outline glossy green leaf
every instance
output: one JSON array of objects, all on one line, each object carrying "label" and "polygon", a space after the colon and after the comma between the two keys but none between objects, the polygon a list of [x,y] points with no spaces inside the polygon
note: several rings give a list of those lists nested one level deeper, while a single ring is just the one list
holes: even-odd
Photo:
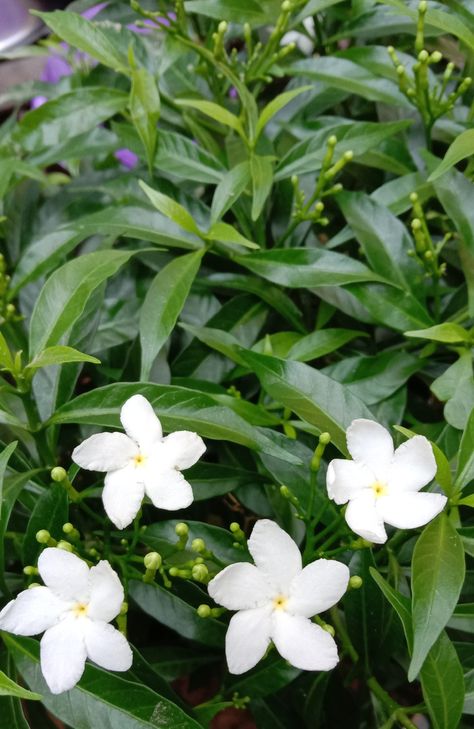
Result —
[{"label": "glossy green leaf", "polygon": [[354,418],[374,418],[364,403],[349,392],[347,388],[316,370],[302,363],[285,360],[241,350],[240,356],[259,378],[263,387],[271,397],[291,410],[304,420],[317,427],[321,432],[328,431],[334,444],[342,453],[347,454],[345,431]]},{"label": "glossy green leaf", "polygon": [[131,76],[131,80],[132,84],[130,93],[129,106],[132,121],[141,139],[146,155],[150,170],[153,165],[156,147],[157,137],[157,124],[160,114],[160,97],[156,81],[152,74],[145,68],[133,69]]},{"label": "glossy green leaf", "polygon": [[92,721],[97,726],[112,726],[117,729],[202,729],[199,723],[170,701],[147,687],[123,678],[117,673],[110,673],[94,665],[87,664],[83,676],[78,684],[68,692],[55,695],[50,693],[41,673],[39,663],[39,643],[33,639],[9,635],[5,635],[4,639],[13,656],[16,665],[30,687],[41,692],[43,696],[43,703],[50,712],[68,725],[75,727],[89,727]]},{"label": "glossy green leaf", "polygon": [[154,164],[157,169],[163,170],[181,179],[192,180],[205,183],[218,184],[226,171],[217,158],[185,136],[160,129],[157,142],[157,147]]},{"label": "glossy green leaf", "polygon": [[293,359],[304,362],[322,357],[327,354],[339,349],[349,342],[359,337],[367,337],[366,333],[361,331],[338,328],[332,329],[324,329],[318,330],[298,340],[289,350],[287,354],[288,359]]},{"label": "glossy green leaf", "polygon": [[301,94],[312,89],[312,85],[306,85],[281,93],[269,102],[262,110],[259,117],[256,128],[256,137],[258,137],[264,129],[268,123],[275,115],[295,98]]},{"label": "glossy green leaf", "polygon": [[258,249],[259,247],[256,243],[248,239],[244,236],[232,226],[221,221],[213,223],[205,236],[208,240],[234,244],[252,249]]},{"label": "glossy green leaf", "polygon": [[272,652],[253,669],[242,676],[235,677],[230,684],[229,689],[233,692],[237,692],[241,696],[249,696],[252,700],[265,697],[274,693],[287,686],[301,674],[301,670],[294,667],[277,655],[276,652]]},{"label": "glossy green leaf", "polygon": [[8,345],[2,333],[0,331],[0,367],[2,368],[4,367],[11,371],[14,367],[14,363],[13,358]]},{"label": "glossy green leaf", "polygon": [[23,561],[25,565],[35,565],[38,556],[42,548],[36,539],[37,532],[44,529],[48,531],[54,539],[58,540],[63,538],[62,525],[68,521],[68,499],[66,489],[61,485],[56,483],[47,488],[38,499],[36,503],[28,523],[23,543]]},{"label": "glossy green leaf", "polygon": [[273,166],[271,157],[265,157],[258,155],[253,155],[250,160],[250,169],[252,181],[252,201],[251,217],[254,222],[260,217],[273,185]]},{"label": "glossy green leaf", "polygon": [[457,729],[463,709],[464,701],[464,679],[462,667],[455,649],[445,631],[442,631],[427,656],[420,673],[420,677],[423,693],[423,697],[428,708],[434,729]]},{"label": "glossy green leaf", "polygon": [[50,13],[37,13],[50,29],[70,45],[86,53],[106,66],[118,71],[127,72],[128,62],[127,58],[115,44],[111,42],[110,37],[100,26],[86,19],[77,13],[58,10]]},{"label": "glossy green leaf", "polygon": [[456,343],[466,342],[470,341],[469,333],[461,326],[457,324],[449,322],[446,322],[435,326],[420,330],[406,331],[404,336],[431,340],[449,344]]},{"label": "glossy green leaf", "polygon": [[471,482],[474,478],[474,409],[470,415],[463,434],[459,451],[455,485],[457,490],[461,490]]},{"label": "glossy green leaf", "polygon": [[105,250],[84,255],[65,264],[56,270],[49,278],[43,287],[37,299],[30,323],[30,357],[35,358],[45,347],[56,345],[80,317],[90,296],[97,287],[113,274],[134,255],[134,251]]},{"label": "glossy green leaf", "polygon": [[224,175],[215,190],[212,202],[211,211],[211,223],[218,221],[240,196],[244,191],[250,181],[250,170],[248,162],[244,161],[235,166]]},{"label": "glossy green leaf", "polygon": [[142,358],[140,380],[147,380],[154,360],[172,332],[184,305],[201,262],[203,249],[174,259],[157,274],[150,286],[140,311],[139,329]]},{"label": "glossy green leaf", "polygon": [[156,209],[161,213],[170,219],[185,230],[194,234],[199,235],[199,229],[190,213],[184,207],[168,196],[153,189],[140,179],[140,186]]},{"label": "glossy green leaf", "polygon": [[474,154],[474,129],[468,129],[460,134],[449,147],[442,161],[431,174],[428,179],[428,181],[434,181],[460,161]]},{"label": "glossy green leaf", "polygon": [[100,360],[92,356],[88,355],[68,346],[57,345],[52,347],[47,348],[41,352],[29,363],[25,369],[35,370],[46,366],[77,362],[86,362],[96,364],[100,364]]},{"label": "glossy green leaf", "polygon": [[175,102],[181,107],[195,109],[239,133],[240,135],[245,137],[245,133],[241,122],[239,118],[225,108],[214,102],[205,100],[191,99],[179,99]]},{"label": "glossy green leaf", "polygon": [[2,671],[0,671],[0,696],[11,696],[28,700],[41,700],[41,695],[27,690],[16,683]]},{"label": "glossy green leaf", "polygon": [[393,588],[373,566],[369,568],[371,577],[376,583],[397,614],[402,624],[407,644],[409,654],[411,654],[413,645],[413,632],[411,612],[411,606],[410,599]]},{"label": "glossy green leaf", "polygon": [[[442,513],[424,529],[415,546],[412,564],[412,611],[414,636],[413,653],[408,674],[409,680],[413,680],[418,674],[423,665],[427,655],[454,611],[463,584],[465,571],[464,552],[460,538],[446,515]],[[430,564],[430,570],[426,569],[426,564]]]},{"label": "glossy green leaf", "polygon": [[0,515],[2,515],[3,499],[3,487],[6,469],[7,469],[8,462],[12,454],[15,450],[17,445],[18,445],[18,441],[14,441],[7,446],[0,454]]}]

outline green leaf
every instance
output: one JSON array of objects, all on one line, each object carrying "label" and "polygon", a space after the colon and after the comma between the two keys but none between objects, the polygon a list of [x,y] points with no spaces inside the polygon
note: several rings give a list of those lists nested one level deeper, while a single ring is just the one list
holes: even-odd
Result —
[{"label": "green leaf", "polygon": [[246,364],[255,372],[266,392],[273,398],[295,413],[304,420],[317,427],[321,432],[328,431],[334,444],[343,454],[347,454],[345,431],[354,418],[374,418],[364,403],[349,392],[347,388],[313,368],[302,363],[279,359],[241,349],[239,354]]},{"label": "green leaf", "polygon": [[149,287],[140,312],[139,332],[142,357],[140,380],[147,380],[149,376],[153,362],[173,330],[186,300],[199,268],[204,250],[200,250],[174,259],[158,273]]},{"label": "green leaf", "polygon": [[90,296],[96,288],[108,278],[116,273],[122,265],[128,261],[135,251],[104,250],[83,255],[70,261],[59,268],[48,278],[39,295],[32,314],[30,325],[30,357],[34,358],[46,347],[56,345],[80,317]]},{"label": "green leaf", "polygon": [[[465,567],[462,541],[446,515],[442,513],[424,529],[416,544],[412,561],[412,610],[414,637],[413,654],[407,677],[412,681],[418,674],[423,665],[427,655],[454,611],[464,581]],[[430,568],[426,569],[427,564]]]},{"label": "green leaf", "polygon": [[28,523],[23,543],[23,563],[26,565],[35,565],[42,546],[37,542],[36,537],[37,532],[44,529],[50,532],[51,536],[57,540],[63,538],[62,525],[68,521],[68,497],[65,488],[61,485],[56,483],[51,485],[39,498],[36,503]]},{"label": "green leaf", "polygon": [[363,264],[344,255],[323,249],[307,248],[298,248],[294,249],[276,249],[260,251],[249,255],[238,255],[233,257],[236,262],[269,281],[291,288],[311,288],[319,286],[339,286],[359,281],[381,281],[380,277],[371,271]]},{"label": "green leaf", "polygon": [[274,444],[266,434],[265,429],[252,426],[229,408],[222,405],[210,395],[188,388],[163,385],[128,383],[118,383],[99,388],[79,396],[60,407],[48,422],[52,424],[69,423],[82,423],[116,428],[120,426],[119,411],[124,402],[133,395],[137,393],[143,394],[152,404],[166,431],[183,430],[195,431],[204,438],[229,441],[243,445],[253,450],[262,451],[281,459],[295,463],[301,462],[291,454],[290,447],[284,448]]},{"label": "green leaf", "polygon": [[249,696],[252,700],[265,697],[274,693],[286,687],[300,675],[302,671],[292,666],[273,652],[271,653],[252,670],[248,672],[243,676],[239,676],[233,679],[229,686],[229,691],[236,692],[241,696]]},{"label": "green leaf", "polygon": [[270,101],[263,109],[260,114],[256,127],[256,139],[260,135],[270,120],[282,109],[295,98],[301,94],[312,89],[313,85],[306,85],[280,94]]},{"label": "green leaf", "polygon": [[196,235],[200,235],[199,229],[190,213],[184,207],[168,196],[157,191],[148,186],[144,181],[140,180],[139,184],[155,208],[161,213],[172,220],[185,230]]},{"label": "green leaf", "polygon": [[213,241],[214,240],[226,243],[236,244],[237,245],[252,249],[256,249],[260,248],[257,244],[249,240],[233,227],[232,225],[220,221],[213,224],[205,235],[206,239]]},{"label": "green leaf", "polygon": [[12,441],[0,454],[0,515],[3,519],[3,487],[6,469],[8,464],[9,459],[18,444],[18,441]]},{"label": "green leaf", "polygon": [[369,336],[365,332],[340,328],[334,329],[329,328],[316,331],[300,339],[291,347],[286,355],[288,359],[293,359],[299,361],[304,362],[319,358],[340,348],[355,338]]},{"label": "green leaf", "polygon": [[451,343],[470,342],[470,335],[463,327],[457,324],[449,322],[446,322],[435,326],[420,330],[414,330],[405,332],[405,336],[418,338],[445,343]]},{"label": "green leaf", "polygon": [[4,367],[10,371],[14,369],[14,363],[13,358],[7,343],[2,333],[0,331],[0,368]]},{"label": "green leaf", "polygon": [[378,323],[401,332],[417,328],[424,328],[432,325],[432,321],[426,307],[419,302],[417,298],[407,290],[401,290],[392,286],[373,284],[350,284],[347,289]]},{"label": "green leaf", "polygon": [[256,221],[260,216],[266,201],[271,191],[273,183],[273,172],[272,157],[265,157],[257,155],[253,155],[250,159],[250,168],[253,192],[251,215],[252,220]]},{"label": "green leaf", "polygon": [[371,576],[376,583],[397,614],[402,624],[407,644],[409,654],[411,655],[413,643],[413,632],[410,599],[393,588],[380,574],[374,567],[369,567],[369,571]]},{"label": "green leaf", "polygon": [[0,671],[0,696],[13,696],[21,699],[32,700],[40,700],[43,698],[40,694],[29,691],[20,686],[11,679],[2,671]]},{"label": "green leaf", "polygon": [[52,31],[74,48],[81,50],[104,65],[124,73],[128,73],[128,61],[119,48],[111,42],[110,37],[99,25],[87,20],[77,13],[61,11],[57,11],[50,13],[31,12],[39,16]]},{"label": "green leaf", "polygon": [[134,681],[127,680],[116,673],[110,673],[96,666],[87,663],[81,681],[70,691],[55,695],[50,693],[41,673],[39,661],[39,643],[32,639],[5,634],[3,638],[14,659],[19,671],[32,689],[40,691],[43,695],[43,703],[48,710],[66,724],[75,727],[90,727],[92,722],[94,726],[113,727],[117,729],[194,729],[202,729],[201,725],[175,704],[149,688]]},{"label": "green leaf", "polygon": [[129,105],[131,117],[133,123],[139,135],[145,150],[146,156],[150,170],[153,166],[157,139],[157,124],[160,114],[160,97],[156,81],[152,74],[144,68],[141,68],[132,70],[131,79],[131,87]]},{"label": "green leaf", "polygon": [[440,635],[429,652],[420,673],[420,678],[424,699],[430,714],[434,729],[458,729],[464,702],[464,681],[463,670],[455,648],[444,630]]},{"label": "green leaf", "polygon": [[246,138],[242,124],[239,118],[225,108],[213,102],[205,100],[189,99],[177,99],[176,104],[182,107],[195,109],[209,117],[236,131],[242,138]]},{"label": "green leaf", "polygon": [[35,370],[39,368],[55,365],[76,362],[87,362],[95,364],[100,364],[100,360],[92,356],[80,352],[72,347],[59,345],[47,348],[41,352],[27,365],[25,369]]},{"label": "green leaf", "polygon": [[229,22],[241,24],[245,22],[249,23],[254,27],[259,25],[263,25],[269,22],[268,13],[261,3],[256,0],[186,0],[185,5],[186,12],[195,13],[220,20],[225,20]]},{"label": "green leaf", "polygon": [[126,107],[128,99],[127,94],[117,89],[102,87],[83,87],[71,91],[43,104],[38,108],[28,112],[24,115],[18,125],[14,134],[14,138],[26,151],[35,152],[59,145],[74,137],[94,129],[97,125],[105,121]]},{"label": "green leaf", "polygon": [[240,364],[244,364],[239,355],[239,350],[242,344],[233,335],[228,332],[222,330],[209,327],[199,327],[182,323],[182,328],[189,332],[200,341],[219,352],[235,363]]},{"label": "green leaf", "polygon": [[[129,596],[139,605],[141,609],[159,622],[176,631],[183,637],[211,646],[220,648],[223,644],[226,628],[224,624],[213,618],[202,618],[198,616],[196,609],[197,605],[193,606],[186,602],[182,598],[158,584],[148,584],[133,579],[129,584]],[[206,593],[202,593],[202,602],[206,600]]]},{"label": "green leaf", "polygon": [[215,190],[211,207],[211,223],[218,221],[240,196],[244,191],[250,180],[250,170],[248,161],[244,161],[234,167],[224,175]]},{"label": "green leaf", "polygon": [[474,152],[474,129],[468,129],[460,134],[449,147],[442,161],[431,174],[428,179],[429,182],[434,181],[442,175],[461,160],[471,156]]},{"label": "green leaf", "polygon": [[459,450],[457,469],[455,481],[455,487],[457,491],[461,491],[466,486],[474,479],[474,410],[472,410],[463,433]]},{"label": "green leaf", "polygon": [[182,179],[191,180],[205,183],[218,184],[225,173],[225,169],[216,157],[185,136],[161,129],[158,136],[157,149],[154,162],[155,167]]}]

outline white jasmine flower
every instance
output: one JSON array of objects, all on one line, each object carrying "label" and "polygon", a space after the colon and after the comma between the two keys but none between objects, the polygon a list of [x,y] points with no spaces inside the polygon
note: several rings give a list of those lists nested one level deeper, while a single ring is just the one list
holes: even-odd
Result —
[{"label": "white jasmine flower", "polygon": [[109,623],[120,611],[124,596],[123,588],[117,575],[106,560],[89,569],[85,562],[72,553],[56,548],[46,548],[38,559],[38,568],[45,585],[28,589],[20,593],[15,600],[10,601],[0,613],[0,629],[19,635],[31,636],[45,631],[40,644],[41,671],[52,693],[57,694],[73,688],[83,674],[86,658],[90,659],[103,668],[115,671],[126,671],[132,666],[132,652],[126,638]]},{"label": "white jasmine flower", "polygon": [[239,610],[231,619],[226,636],[226,655],[229,671],[234,674],[240,674],[254,667],[264,655],[271,639],[280,655],[294,666],[306,670],[331,670],[338,662],[337,646],[331,635],[309,619],[315,614],[325,611],[336,603],[346,590],[350,574],[347,566],[336,561],[322,559],[315,561],[303,568],[300,551],[294,541],[275,522],[264,519],[257,522],[248,541],[248,547],[256,565],[242,562],[228,566],[209,582],[208,592],[216,602],[231,610]]},{"label": "white jasmine flower", "polygon": [[431,445],[424,436],[415,436],[401,445],[394,451],[392,438],[387,430],[378,423],[364,419],[355,419],[347,429],[347,447],[354,461],[335,459],[330,462],[327,472],[327,489],[329,497],[339,504],[349,502],[345,514],[346,522],[355,533],[372,542],[384,543],[387,539],[384,523],[403,529],[420,527],[426,524],[442,511],[447,500],[444,495],[437,493],[418,493],[421,488],[429,483],[435,475],[437,468]]},{"label": "white jasmine flower", "polygon": [[102,497],[105,510],[111,520],[121,530],[131,523],[138,512],[145,493],[156,507],[168,510],[175,510],[187,507],[193,502],[193,494],[191,486],[184,478],[180,471],[193,465],[205,451],[205,445],[197,434],[186,431],[177,431],[164,438],[160,422],[146,398],[138,394],[128,399],[121,409],[120,418],[126,434],[118,432],[97,434],[90,437],[73,450],[72,458],[81,468],[106,472]]},{"label": "white jasmine flower", "polygon": [[282,36],[280,43],[281,46],[285,46],[293,42],[303,54],[307,56],[311,56],[314,50],[314,39],[316,34],[314,21],[312,17],[308,17],[303,20],[303,25],[310,37],[309,37],[303,33],[293,30],[289,31]]}]

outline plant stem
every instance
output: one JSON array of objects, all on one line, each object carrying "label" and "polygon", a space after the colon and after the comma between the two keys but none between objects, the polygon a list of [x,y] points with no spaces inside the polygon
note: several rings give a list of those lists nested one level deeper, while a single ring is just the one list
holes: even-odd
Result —
[{"label": "plant stem", "polygon": [[370,690],[387,708],[391,712],[393,717],[404,727],[407,729],[417,729],[416,725],[406,716],[406,711],[411,709],[410,707],[404,708],[398,705],[384,689],[380,685],[375,677],[370,677],[367,681],[367,685]]}]

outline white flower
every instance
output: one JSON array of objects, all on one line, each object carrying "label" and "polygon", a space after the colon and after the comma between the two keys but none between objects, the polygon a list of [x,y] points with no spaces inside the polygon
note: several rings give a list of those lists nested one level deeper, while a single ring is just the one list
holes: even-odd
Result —
[{"label": "white flower", "polygon": [[229,671],[234,674],[240,674],[254,667],[264,655],[271,639],[280,655],[294,666],[306,670],[331,670],[338,662],[337,646],[331,635],[308,619],[334,605],[346,591],[350,573],[347,566],[336,561],[320,559],[303,568],[300,552],[294,540],[274,522],[264,519],[257,522],[248,541],[248,547],[256,565],[243,562],[228,566],[209,582],[208,592],[216,602],[231,610],[239,610],[231,619],[226,636],[226,655]]},{"label": "white flower", "polygon": [[83,674],[86,658],[90,659],[103,668],[116,671],[126,671],[132,666],[132,652],[126,638],[109,623],[119,613],[124,597],[123,588],[117,575],[106,560],[89,569],[85,562],[70,552],[56,548],[46,548],[38,559],[38,568],[45,585],[31,588],[22,592],[0,612],[0,629],[19,635],[30,636],[45,631],[40,644],[41,671],[52,693],[57,694],[68,690],[75,686]]},{"label": "white flower", "polygon": [[330,461],[327,472],[327,489],[329,497],[339,504],[349,502],[345,514],[346,522],[355,533],[372,542],[383,543],[388,539],[383,522],[402,529],[415,528],[426,524],[442,511],[447,500],[444,495],[437,493],[417,493],[420,489],[431,481],[435,475],[437,468],[431,445],[424,436],[415,436],[404,443],[394,451],[392,438],[387,430],[378,423],[364,419],[355,419],[347,429],[347,447],[354,461],[338,459]]},{"label": "white flower", "polygon": [[138,394],[128,399],[121,409],[120,418],[127,435],[119,432],[95,434],[73,449],[72,458],[81,468],[106,472],[102,497],[105,510],[111,520],[121,530],[131,523],[138,512],[145,493],[155,506],[167,510],[175,510],[187,507],[193,502],[192,488],[179,471],[193,465],[205,451],[205,445],[197,434],[186,431],[177,431],[164,438],[160,422],[146,398]]},{"label": "white flower", "polygon": [[292,30],[285,33],[281,39],[280,44],[281,46],[285,46],[291,43],[294,43],[304,55],[308,56],[312,55],[314,48],[314,39],[316,35],[314,21],[312,17],[308,17],[303,20],[303,25],[309,36],[297,31]]}]

